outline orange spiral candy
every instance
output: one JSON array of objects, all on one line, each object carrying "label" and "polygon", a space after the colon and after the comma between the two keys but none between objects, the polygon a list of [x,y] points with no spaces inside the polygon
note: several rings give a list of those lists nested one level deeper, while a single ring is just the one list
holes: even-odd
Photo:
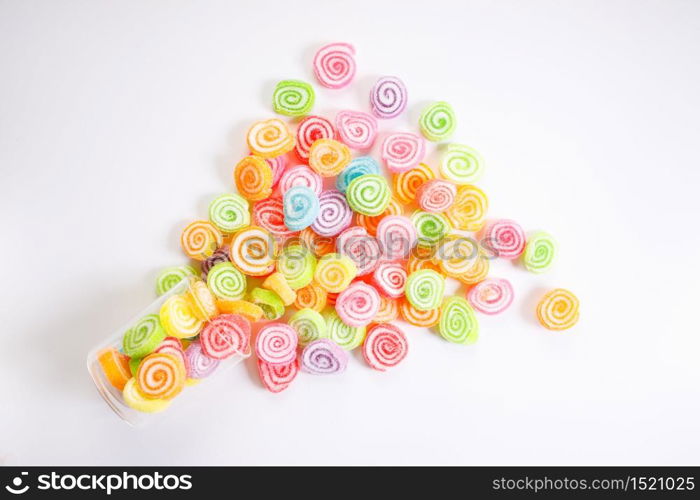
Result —
[{"label": "orange spiral candy", "polygon": [[185,254],[194,260],[203,261],[213,254],[216,249],[223,244],[223,237],[217,228],[210,221],[195,221],[188,225],[183,231],[181,235],[181,246]]},{"label": "orange spiral candy", "polygon": [[375,216],[368,216],[360,213],[356,214],[356,223],[365,228],[370,235],[376,236],[379,223],[384,217],[391,215],[400,215],[403,213],[403,209],[400,203],[395,198],[391,198],[386,210],[382,214]]},{"label": "orange spiral candy", "polygon": [[171,399],[179,394],[184,387],[187,376],[185,367],[183,362],[172,354],[160,353],[152,353],[143,358],[137,370],[136,377],[138,388],[145,397],[151,399]]},{"label": "orange spiral candy", "polygon": [[344,144],[333,139],[319,139],[313,143],[309,151],[309,166],[320,175],[323,177],[329,177],[336,176],[349,164],[352,159],[351,153],[348,147]]},{"label": "orange spiral candy", "polygon": [[444,214],[453,226],[454,228],[466,231],[477,231],[481,229],[484,224],[488,210],[488,199],[485,193],[479,188],[473,185],[463,185],[458,188],[453,205],[446,210]]},{"label": "orange spiral candy", "polygon": [[335,252],[336,248],[336,241],[335,237],[328,237],[319,235],[309,227],[308,227],[300,232],[300,237],[305,247],[318,257],[322,257],[324,255]]},{"label": "orange spiral candy", "polygon": [[273,183],[273,175],[271,167],[263,158],[255,156],[247,156],[240,161],[236,166],[234,170],[234,180],[238,191],[240,195],[251,201],[259,201],[270,197],[272,193]]},{"label": "orange spiral candy", "polygon": [[296,299],[293,305],[298,309],[310,308],[320,313],[328,303],[328,295],[326,291],[314,282],[313,282],[308,285],[297,290],[296,291]]},{"label": "orange spiral candy", "polygon": [[440,308],[436,308],[422,311],[417,309],[404,297],[399,300],[399,309],[404,320],[413,325],[421,327],[431,327],[437,324],[440,318]]},{"label": "orange spiral candy", "polygon": [[421,256],[418,252],[414,252],[409,258],[406,265],[407,274],[409,275],[414,272],[419,270],[426,269],[431,269],[437,272],[441,273],[442,271],[441,266],[431,258]]},{"label": "orange spiral candy", "polygon": [[264,313],[263,309],[258,305],[248,301],[242,300],[235,300],[231,301],[227,300],[217,300],[217,306],[220,312],[224,314],[237,314],[245,317],[252,323],[259,321],[263,317]]},{"label": "orange spiral candy", "polygon": [[237,232],[232,239],[229,250],[229,257],[231,262],[244,274],[250,276],[264,276],[271,273],[274,269],[277,253],[277,244],[271,233],[261,227],[255,226],[251,226]]},{"label": "orange spiral candy", "polygon": [[435,179],[435,174],[429,166],[421,162],[418,166],[408,171],[393,175],[393,179],[394,193],[397,199],[404,204],[408,204],[414,202],[416,198],[416,192],[422,185],[431,180]]},{"label": "orange spiral candy", "polygon": [[572,327],[579,321],[579,300],[573,293],[568,290],[559,288],[550,291],[542,298],[537,307],[537,316],[541,325],[550,330],[564,330]]},{"label": "orange spiral candy", "polygon": [[105,376],[112,386],[121,391],[132,376],[129,366],[129,357],[121,353],[117,350],[113,348],[109,348],[103,350],[98,353],[97,358]]},{"label": "orange spiral candy", "polygon": [[295,139],[288,127],[282,120],[276,118],[255,122],[249,130],[247,136],[247,143],[251,152],[255,155],[265,159],[277,157],[292,150],[295,145]]},{"label": "orange spiral candy", "polygon": [[485,252],[481,251],[479,257],[475,260],[474,264],[467,272],[456,277],[457,280],[467,285],[475,285],[486,279],[490,270],[490,264]]},{"label": "orange spiral candy", "polygon": [[393,321],[397,319],[399,313],[399,309],[397,300],[386,297],[380,295],[380,305],[379,310],[372,320],[375,323],[387,323]]}]

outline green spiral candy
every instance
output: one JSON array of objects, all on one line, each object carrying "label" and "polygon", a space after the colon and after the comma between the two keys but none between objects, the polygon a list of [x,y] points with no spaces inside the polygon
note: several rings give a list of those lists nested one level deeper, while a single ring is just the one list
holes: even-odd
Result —
[{"label": "green spiral candy", "polygon": [[295,80],[282,80],[276,86],[273,95],[273,105],[274,111],[280,114],[294,117],[306,115],[312,109],[315,99],[315,94],[311,85],[303,81]]},{"label": "green spiral candy", "polygon": [[268,320],[274,320],[279,318],[285,313],[285,307],[283,301],[277,293],[271,290],[260,288],[254,288],[250,293],[250,301],[259,306],[263,311],[264,317]]},{"label": "green spiral candy", "polygon": [[296,289],[302,288],[310,284],[313,278],[317,263],[316,257],[310,250],[303,246],[299,245],[291,245],[283,249],[277,264],[277,271],[283,274],[291,288]]},{"label": "green spiral candy", "polygon": [[331,340],[344,349],[349,351],[361,345],[364,340],[366,333],[366,327],[353,327],[346,324],[342,321],[335,311],[326,314],[325,318],[327,329],[327,338]]},{"label": "green spiral candy", "polygon": [[365,174],[353,179],[348,186],[346,193],[346,199],[352,210],[358,213],[370,216],[376,216],[382,214],[387,208],[391,200],[391,191],[385,178],[383,175]]},{"label": "green spiral candy", "polygon": [[246,227],[250,224],[250,217],[249,204],[247,200],[238,194],[223,194],[214,199],[209,206],[209,219],[222,233],[229,234],[234,232],[239,229]]},{"label": "green spiral candy", "polygon": [[451,226],[447,218],[441,214],[425,212],[420,210],[415,212],[411,217],[411,221],[416,229],[418,240],[418,245],[424,247],[433,246],[443,239],[451,230]]},{"label": "green spiral candy", "polygon": [[405,289],[405,296],[409,303],[416,309],[422,311],[427,311],[438,307],[443,297],[445,282],[444,277],[432,269],[425,269],[411,273],[406,282]]},{"label": "green spiral candy", "polygon": [[156,280],[156,292],[158,296],[165,294],[182,280],[188,277],[197,275],[197,271],[192,266],[186,265],[179,266],[167,267],[160,272]]},{"label": "green spiral candy", "polygon": [[327,327],[326,322],[320,313],[310,308],[306,308],[298,311],[291,316],[288,322],[297,332],[299,341],[299,345],[304,346],[318,339],[327,337]]},{"label": "green spiral candy", "polygon": [[555,240],[549,233],[543,232],[537,232],[528,238],[527,243],[522,258],[522,262],[527,270],[534,273],[542,273],[546,271],[552,266],[557,250],[557,245]]},{"label": "green spiral candy", "polygon": [[210,269],[207,276],[207,285],[211,291],[218,299],[231,301],[243,299],[247,286],[247,281],[245,276],[230,262],[221,262]]},{"label": "green spiral candy", "polygon": [[420,116],[419,123],[420,129],[423,135],[430,141],[437,142],[448,139],[453,133],[456,127],[456,119],[453,108],[446,102],[440,101],[432,104],[425,108]]},{"label": "green spiral candy", "polygon": [[158,315],[150,314],[142,318],[132,327],[126,331],[123,337],[122,344],[123,350],[125,354],[132,358],[141,358],[150,353],[159,345],[166,336],[166,332],[161,323]]},{"label": "green spiral candy", "polygon": [[474,311],[469,304],[466,299],[456,296],[446,298],[442,305],[438,329],[440,335],[447,340],[454,343],[463,344],[472,344],[477,341],[478,337],[479,326]]},{"label": "green spiral candy", "polygon": [[440,167],[440,171],[443,177],[459,185],[464,185],[471,184],[479,180],[483,173],[483,160],[478,152],[472,148],[468,146],[460,144],[449,144],[441,160]]}]

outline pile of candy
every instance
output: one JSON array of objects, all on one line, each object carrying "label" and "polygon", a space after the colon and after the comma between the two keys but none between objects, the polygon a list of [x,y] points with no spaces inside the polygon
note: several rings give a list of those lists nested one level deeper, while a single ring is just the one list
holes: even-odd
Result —
[{"label": "pile of candy", "polygon": [[[438,173],[423,162],[428,142],[449,141],[456,128],[455,112],[447,102],[436,102],[423,109],[418,125],[420,133],[390,132],[381,141],[381,161],[392,176],[391,187],[374,157],[352,154],[370,149],[378,138],[379,121],[398,116],[407,108],[407,89],[399,78],[388,76],[379,78],[369,94],[369,111],[340,111],[333,120],[310,114],[315,102],[315,89],[305,81],[285,80],[278,83],[271,99],[275,113],[294,118],[292,125],[276,117],[253,123],[246,137],[250,153],[233,168],[237,193],[222,194],[211,202],[207,219],[190,223],[181,234],[182,249],[201,269],[188,265],[166,268],[158,278],[156,288],[159,295],[188,279],[187,291],[167,298],[158,315],[148,315],[124,334],[121,348],[104,351],[99,359],[110,382],[123,392],[125,404],[142,411],[159,411],[189,383],[210,375],[222,359],[254,349],[263,385],[273,393],[286,389],[301,371],[312,374],[330,374],[345,371],[351,349],[360,348],[369,367],[384,371],[406,359],[409,339],[393,321],[400,318],[413,325],[435,328],[444,339],[460,345],[476,342],[479,329],[476,312],[491,315],[505,311],[513,301],[514,291],[508,279],[488,277],[490,259],[518,259],[526,270],[539,274],[550,269],[556,253],[555,240],[543,231],[527,236],[519,224],[509,219],[487,220],[488,198],[476,184],[483,172],[483,160],[475,149],[455,142],[444,145]],[[319,84],[332,90],[352,83],[356,69],[354,47],[342,42],[321,47],[314,58],[313,71]],[[557,331],[569,328],[578,321],[578,300],[571,292],[558,288],[544,295],[535,312],[543,327]],[[445,279],[453,278],[468,286],[467,294],[444,298]],[[335,178],[335,189],[324,189],[324,178]],[[251,324],[260,329],[252,340]]]}]

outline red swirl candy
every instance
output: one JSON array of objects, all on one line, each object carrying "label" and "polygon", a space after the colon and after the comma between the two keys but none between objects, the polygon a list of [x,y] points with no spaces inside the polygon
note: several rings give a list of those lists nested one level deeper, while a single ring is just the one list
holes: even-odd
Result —
[{"label": "red swirl candy", "polygon": [[362,350],[364,358],[371,367],[377,370],[384,371],[399,364],[406,356],[408,352],[408,342],[404,333],[397,327],[389,323],[375,325],[368,330],[364,341]]},{"label": "red swirl candy", "polygon": [[394,262],[385,262],[378,265],[372,276],[372,283],[382,295],[391,298],[398,298],[404,295],[404,289],[406,284],[407,276],[406,271],[401,264]]},{"label": "red swirl candy", "polygon": [[285,170],[287,166],[287,161],[286,156],[282,155],[277,157],[266,159],[266,162],[270,165],[272,172],[272,189],[276,186]]},{"label": "red swirl candy", "polygon": [[422,138],[415,134],[409,133],[395,133],[386,137],[382,144],[381,156],[390,172],[399,173],[407,171],[417,166],[423,159],[425,155],[425,142]]},{"label": "red swirl candy", "polygon": [[291,363],[280,365],[271,365],[261,360],[258,360],[258,371],[262,382],[266,389],[274,393],[278,393],[288,388],[299,372],[300,365],[298,359],[295,358]]},{"label": "red swirl candy", "polygon": [[287,228],[284,221],[284,215],[283,200],[278,197],[272,197],[255,203],[253,207],[253,217],[255,224],[265,229],[275,236],[282,237],[286,237],[295,233]]},{"label": "red swirl candy", "polygon": [[471,288],[467,295],[467,299],[472,307],[476,310],[482,313],[492,315],[500,313],[509,307],[513,301],[514,295],[512,286],[508,280],[495,278],[488,278]]},{"label": "red swirl candy", "polygon": [[380,243],[373,236],[369,235],[366,229],[360,226],[355,226],[345,229],[336,239],[336,246],[337,252],[343,255],[347,255],[357,265],[357,276],[363,276],[369,274],[375,269],[379,262],[381,255]]},{"label": "red swirl candy", "polygon": [[201,332],[199,338],[202,351],[206,356],[215,359],[225,359],[237,353],[243,353],[247,352],[249,348],[250,332],[251,326],[249,321],[245,317],[234,314],[224,314],[216,317],[207,323]]},{"label": "red swirl candy", "polygon": [[259,359],[271,365],[285,365],[291,363],[296,357],[296,351],[298,340],[297,334],[293,327],[284,323],[277,322],[270,323],[260,329],[257,336],[255,345],[256,353]]},{"label": "red swirl candy", "polygon": [[307,166],[303,165],[297,165],[286,170],[279,181],[279,190],[282,195],[290,188],[296,186],[301,186],[308,187],[318,195],[321,194],[323,186],[323,181],[320,175],[315,172]]},{"label": "red swirl candy", "polygon": [[457,191],[456,187],[453,183],[439,179],[433,179],[422,185],[416,192],[416,199],[419,206],[422,210],[433,213],[440,213],[444,212],[452,206],[455,200]]},{"label": "red swirl candy", "polygon": [[350,83],[354,77],[356,70],[356,66],[354,58],[355,50],[352,45],[345,43],[331,43],[320,48],[314,58],[313,65],[313,69],[317,79],[322,86],[335,89],[344,87]]},{"label": "red swirl candy", "polygon": [[359,281],[350,286],[339,294],[336,300],[335,307],[337,314],[345,324],[354,327],[360,327],[365,326],[371,322],[378,311],[380,306],[380,297],[376,289],[372,286]]},{"label": "red swirl candy", "polygon": [[333,124],[327,119],[319,116],[311,115],[301,120],[297,129],[295,150],[298,157],[303,161],[308,161],[310,148],[315,141],[321,139],[335,139],[337,134]]},{"label": "red swirl candy", "polygon": [[336,126],[340,138],[348,147],[361,150],[371,148],[376,138],[378,126],[377,121],[373,116],[363,112],[353,111],[340,111],[336,117]]},{"label": "red swirl candy", "polygon": [[508,259],[515,259],[524,251],[526,243],[526,238],[525,233],[520,225],[514,221],[506,219],[502,219],[489,222],[484,228],[481,233],[482,239],[482,245],[487,250],[494,253],[496,257]]}]

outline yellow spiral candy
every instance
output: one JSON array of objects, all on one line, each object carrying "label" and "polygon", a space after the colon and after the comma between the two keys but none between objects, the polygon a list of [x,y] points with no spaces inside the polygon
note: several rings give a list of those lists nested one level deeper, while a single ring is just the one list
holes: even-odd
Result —
[{"label": "yellow spiral candy", "polygon": [[554,289],[549,292],[542,298],[537,307],[537,316],[541,325],[550,330],[564,330],[572,327],[578,322],[579,316],[579,300],[573,293],[565,289]]},{"label": "yellow spiral candy", "polygon": [[464,274],[455,277],[456,279],[467,285],[473,285],[485,280],[488,276],[490,268],[490,263],[484,251],[480,249],[479,257],[475,261],[473,266]]},{"label": "yellow spiral candy", "polygon": [[455,228],[467,231],[478,231],[484,224],[488,208],[488,199],[485,193],[480,189],[473,185],[465,185],[458,188],[453,205],[447,210],[444,214]]},{"label": "yellow spiral candy", "polygon": [[189,289],[184,295],[189,302],[193,312],[199,319],[206,321],[210,319],[218,314],[218,310],[215,297],[207,286],[202,280],[195,278],[190,278]]},{"label": "yellow spiral candy", "polygon": [[299,236],[305,247],[311,251],[315,256],[319,257],[335,251],[335,237],[328,237],[319,235],[309,227],[303,230],[302,230]]},{"label": "yellow spiral candy", "polygon": [[349,164],[352,159],[351,152],[347,146],[333,139],[318,139],[312,145],[309,152],[309,166],[320,175],[323,177],[329,177],[336,176]]},{"label": "yellow spiral candy", "polygon": [[148,413],[155,413],[160,412],[166,409],[170,406],[171,402],[170,400],[158,399],[148,399],[139,389],[135,378],[131,378],[126,384],[122,393],[124,401],[129,407],[141,412]]},{"label": "yellow spiral candy", "polygon": [[[408,260],[406,267],[407,274],[409,275],[416,271],[424,269],[431,269],[437,272],[442,272],[440,265],[433,260],[430,256],[422,256],[419,254],[412,254]],[[416,251],[417,250],[425,249],[427,247],[416,247]]]},{"label": "yellow spiral candy", "polygon": [[328,301],[327,292],[316,283],[313,282],[308,285],[300,289],[296,290],[296,299],[294,303],[295,307],[299,309],[304,309],[309,308],[319,312],[323,310]]},{"label": "yellow spiral candy", "polygon": [[435,178],[435,174],[428,165],[421,163],[416,167],[408,171],[393,175],[393,179],[394,193],[397,199],[401,202],[407,204],[414,202],[418,188],[427,182]]},{"label": "yellow spiral candy", "polygon": [[281,119],[273,118],[274,119],[265,120],[254,123],[249,130],[247,136],[247,143],[250,150],[253,154],[266,159],[279,156],[292,150],[295,144],[295,138],[285,123]]},{"label": "yellow spiral candy", "polygon": [[444,274],[454,278],[458,278],[468,273],[475,264],[479,256],[479,248],[477,242],[471,238],[462,236],[450,235],[439,243],[436,258],[439,265]]},{"label": "yellow spiral candy", "polygon": [[339,293],[347,288],[357,274],[357,268],[354,262],[348,256],[332,253],[321,258],[318,262],[315,273],[314,279],[317,284],[328,292],[335,293]]},{"label": "yellow spiral candy", "polygon": [[372,320],[372,322],[377,323],[386,323],[391,322],[397,319],[399,311],[399,308],[397,300],[382,296],[380,296],[380,305],[379,310]]},{"label": "yellow spiral candy", "polygon": [[277,245],[272,235],[266,230],[257,226],[251,226],[236,233],[231,240],[229,252],[230,261],[243,273],[250,276],[263,276],[268,274],[273,270],[277,252]]},{"label": "yellow spiral candy", "polygon": [[223,243],[223,237],[216,227],[211,223],[207,221],[195,221],[187,226],[183,231],[181,238],[181,246],[185,254],[194,260],[203,261],[213,254],[216,249]]},{"label": "yellow spiral candy", "polygon": [[194,312],[190,301],[183,295],[176,295],[167,299],[161,307],[159,314],[160,320],[168,335],[179,338],[188,338],[196,336],[202,328],[204,322]]},{"label": "yellow spiral candy", "polygon": [[262,287],[266,289],[271,290],[277,293],[286,307],[294,303],[296,299],[296,292],[292,289],[284,275],[279,272],[274,272],[262,282]]},{"label": "yellow spiral candy", "polygon": [[234,170],[234,179],[237,189],[241,196],[252,201],[257,201],[269,198],[272,193],[273,183],[273,174],[270,165],[262,158],[254,156],[247,156],[240,161],[236,166]]},{"label": "yellow spiral candy", "polygon": [[370,235],[376,236],[379,222],[385,217],[391,215],[402,215],[403,209],[400,203],[395,198],[391,198],[388,206],[382,214],[375,216],[369,216],[358,213],[356,215],[356,224],[365,228]]}]

